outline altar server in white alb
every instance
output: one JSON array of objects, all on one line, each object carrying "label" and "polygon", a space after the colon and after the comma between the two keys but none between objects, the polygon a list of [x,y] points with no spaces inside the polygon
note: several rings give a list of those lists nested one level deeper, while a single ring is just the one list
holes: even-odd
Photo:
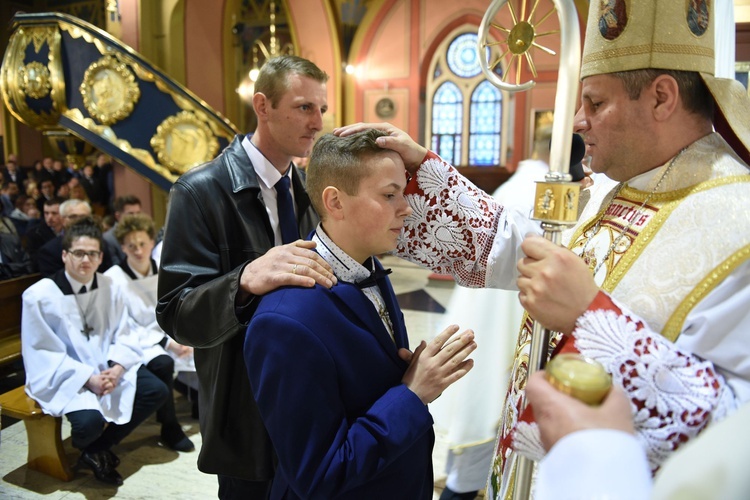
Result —
[{"label": "altar server in white alb", "polygon": [[161,423],[161,438],[164,444],[173,450],[187,452],[195,449],[194,445],[185,434],[177,418],[173,398],[174,376],[176,361],[180,370],[195,371],[191,347],[182,345],[169,338],[157,323],[155,311],[157,299],[158,266],[152,255],[154,245],[155,227],[152,219],[146,214],[132,214],[121,218],[115,229],[115,236],[126,258],[118,264],[107,270],[104,274],[112,279],[114,283],[124,288],[128,314],[129,327],[138,337],[140,346],[143,351],[143,364],[169,388],[170,396],[156,412],[157,421]]},{"label": "altar server in white alb", "polygon": [[63,241],[62,259],[66,267],[49,278],[42,279],[24,292],[22,316],[22,351],[26,374],[26,393],[39,403],[45,413],[55,416],[65,415],[71,423],[72,445],[81,451],[79,465],[90,468],[98,480],[119,486],[124,481],[116,469],[120,459],[110,450],[166,400],[168,393],[167,387],[141,364],[142,354],[137,337],[129,330],[121,288],[114,286],[110,279],[96,272],[101,261],[102,235],[100,228],[90,217],[84,217],[67,228]]}]

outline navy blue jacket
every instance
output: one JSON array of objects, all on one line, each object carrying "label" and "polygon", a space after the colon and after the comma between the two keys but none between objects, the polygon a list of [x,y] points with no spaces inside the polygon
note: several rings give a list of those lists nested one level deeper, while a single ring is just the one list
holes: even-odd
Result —
[{"label": "navy blue jacket", "polygon": [[395,330],[395,345],[372,304],[357,286],[341,281],[330,290],[317,285],[313,288],[285,287],[270,293],[261,300],[247,330],[244,353],[252,391],[278,457],[279,463],[272,487],[271,499],[431,499],[433,488],[431,456],[434,442],[433,422],[425,404],[400,381],[409,365],[398,357],[397,348],[409,346],[403,318],[388,278],[378,280]]}]

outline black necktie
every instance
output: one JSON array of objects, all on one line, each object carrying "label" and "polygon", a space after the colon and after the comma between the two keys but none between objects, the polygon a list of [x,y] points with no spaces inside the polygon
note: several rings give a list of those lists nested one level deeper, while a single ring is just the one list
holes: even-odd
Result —
[{"label": "black necktie", "polygon": [[274,187],[277,193],[277,208],[282,239],[283,244],[291,243],[299,239],[299,234],[294,209],[294,205],[290,190],[290,179],[288,175],[283,175]]},{"label": "black necktie", "polygon": [[390,274],[391,274],[392,270],[390,269],[376,269],[371,272],[370,276],[354,284],[359,288],[362,289],[378,285],[377,284],[377,281],[381,279]]},{"label": "black necktie", "polygon": [[79,291],[79,294],[82,294],[87,293],[87,290],[85,285],[81,287]]}]

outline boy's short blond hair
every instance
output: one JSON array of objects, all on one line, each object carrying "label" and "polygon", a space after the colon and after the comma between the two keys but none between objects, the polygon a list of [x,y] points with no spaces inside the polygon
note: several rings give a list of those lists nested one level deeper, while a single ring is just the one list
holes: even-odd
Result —
[{"label": "boy's short blond hair", "polygon": [[377,137],[388,136],[385,132],[374,129],[368,129],[346,137],[339,137],[329,134],[322,136],[316,143],[312,151],[307,169],[306,189],[314,207],[322,220],[327,215],[322,201],[322,194],[326,187],[331,186],[335,187],[350,195],[356,195],[361,181],[370,173],[365,166],[365,161],[373,156],[386,153],[390,151],[379,146],[376,141]]}]

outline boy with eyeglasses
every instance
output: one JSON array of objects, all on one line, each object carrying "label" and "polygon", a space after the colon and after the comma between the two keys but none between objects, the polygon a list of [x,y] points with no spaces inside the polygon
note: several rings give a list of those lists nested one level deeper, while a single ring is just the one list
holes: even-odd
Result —
[{"label": "boy with eyeglasses", "polygon": [[102,232],[92,217],[82,217],[67,227],[62,242],[62,258],[64,269],[28,288],[23,295],[22,324],[22,352],[26,374],[26,393],[36,400],[46,414],[67,417],[71,424],[72,445],[81,451],[78,465],[90,468],[97,479],[108,484],[121,485],[124,481],[116,469],[120,461],[110,448],[118,443],[165,401],[168,396],[167,386],[141,365],[142,353],[136,335],[129,330],[122,292],[108,277],[97,273],[102,254]]},{"label": "boy with eyeglasses", "polygon": [[[69,199],[62,202],[59,206],[59,214],[62,220],[62,227],[60,234],[48,241],[37,250],[35,261],[39,272],[45,277],[50,277],[63,268],[60,261],[60,255],[62,251],[62,241],[67,228],[79,218],[92,215],[92,208],[88,202],[76,199]],[[102,273],[112,266],[112,258],[107,246],[103,246],[98,268]]]}]

